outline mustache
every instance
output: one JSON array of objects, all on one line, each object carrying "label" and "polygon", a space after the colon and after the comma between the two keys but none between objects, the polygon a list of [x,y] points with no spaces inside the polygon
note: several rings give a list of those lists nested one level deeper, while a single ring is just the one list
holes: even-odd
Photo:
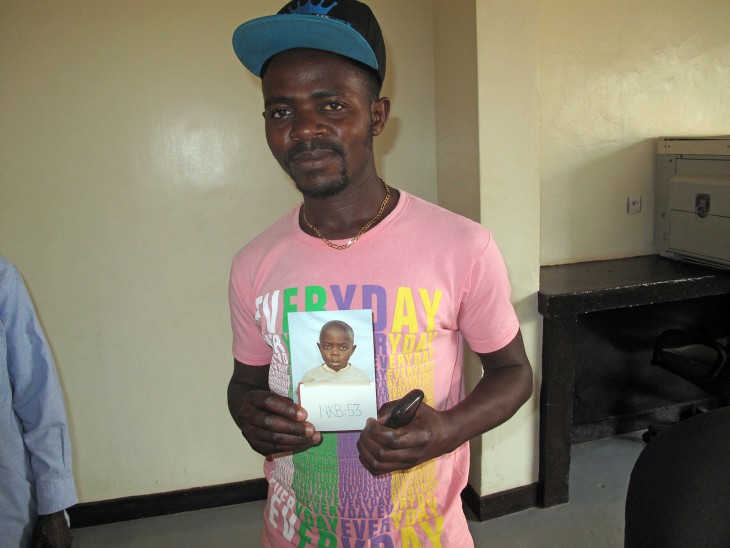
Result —
[{"label": "mustache", "polygon": [[324,141],[312,141],[308,142],[299,142],[284,154],[283,158],[284,164],[290,164],[299,153],[310,152],[317,150],[330,150],[343,157],[344,159],[345,153],[344,149],[340,146],[338,144]]}]

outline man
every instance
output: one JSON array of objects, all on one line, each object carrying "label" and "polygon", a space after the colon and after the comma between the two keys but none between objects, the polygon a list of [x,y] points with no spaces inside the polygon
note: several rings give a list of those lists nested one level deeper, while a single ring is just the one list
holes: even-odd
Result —
[{"label": "man", "polygon": [[[530,397],[532,376],[509,295],[510,289],[501,255],[489,232],[480,225],[389,186],[376,173],[372,144],[387,123],[391,103],[378,95],[385,75],[385,50],[378,21],[366,5],[352,0],[301,2],[289,2],[277,15],[246,22],[234,33],[234,49],[244,65],[262,79],[266,136],[271,152],[302,193],[303,203],[244,247],[233,260],[230,286],[234,363],[228,394],[230,412],[252,448],[264,455],[269,490],[263,536],[265,546],[473,546],[459,497],[469,470],[468,440],[503,423]],[[362,432],[321,434],[307,420],[307,410],[293,403],[288,348],[288,313],[296,311],[372,309],[376,364],[376,389],[381,409]],[[383,425],[391,403],[417,387],[427,395],[412,422],[394,430]],[[463,394],[462,340],[481,356],[485,375],[468,397]]]},{"label": "man", "polygon": [[64,510],[77,502],[71,467],[71,450],[62,395],[52,357],[25,286],[16,268],[4,258],[0,256],[0,408],[0,545],[11,547],[71,547],[72,538]]}]

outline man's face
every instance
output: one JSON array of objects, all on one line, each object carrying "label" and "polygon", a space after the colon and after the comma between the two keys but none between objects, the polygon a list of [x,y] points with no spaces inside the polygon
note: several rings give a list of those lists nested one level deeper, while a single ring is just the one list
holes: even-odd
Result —
[{"label": "man's face", "polygon": [[330,326],[321,333],[318,345],[322,358],[326,365],[332,369],[338,371],[346,367],[352,354],[356,348],[350,335],[346,330],[338,326]]},{"label": "man's face", "polygon": [[368,91],[365,73],[346,59],[336,54],[315,50],[298,49],[281,53],[272,58],[262,80],[265,109],[264,113],[267,142],[274,156],[305,196],[326,197],[339,193],[353,180],[358,181],[374,172],[372,137],[381,132],[387,118],[379,101],[372,101]]}]

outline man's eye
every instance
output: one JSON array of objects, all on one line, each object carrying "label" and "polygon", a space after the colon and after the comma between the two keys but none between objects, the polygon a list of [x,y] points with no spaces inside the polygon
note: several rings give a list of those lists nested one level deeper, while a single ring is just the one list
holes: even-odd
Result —
[{"label": "man's eye", "polygon": [[343,109],[345,107],[341,104],[336,102],[332,102],[325,105],[325,110],[330,111],[338,111]]},{"label": "man's eye", "polygon": [[272,110],[268,113],[268,117],[274,119],[279,119],[284,117],[288,115],[289,114],[289,110],[284,108],[279,108],[277,109]]}]

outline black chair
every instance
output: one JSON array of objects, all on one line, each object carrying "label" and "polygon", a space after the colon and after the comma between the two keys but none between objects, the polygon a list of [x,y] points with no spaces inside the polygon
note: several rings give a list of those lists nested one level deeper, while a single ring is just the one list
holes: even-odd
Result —
[{"label": "black chair", "polygon": [[625,548],[726,548],[730,546],[730,407],[722,407],[689,418],[673,425],[646,445],[636,462],[630,477],[625,508]]},{"label": "black chair", "polygon": [[[662,332],[655,342],[651,363],[679,376],[708,392],[719,397],[721,407],[730,404],[730,365],[728,365],[728,351],[730,344],[730,337],[726,337],[715,340],[708,339],[680,330],[673,329]],[[649,442],[669,425],[650,425],[647,432],[643,434],[644,441]],[[692,414],[708,410],[697,408]]]}]

